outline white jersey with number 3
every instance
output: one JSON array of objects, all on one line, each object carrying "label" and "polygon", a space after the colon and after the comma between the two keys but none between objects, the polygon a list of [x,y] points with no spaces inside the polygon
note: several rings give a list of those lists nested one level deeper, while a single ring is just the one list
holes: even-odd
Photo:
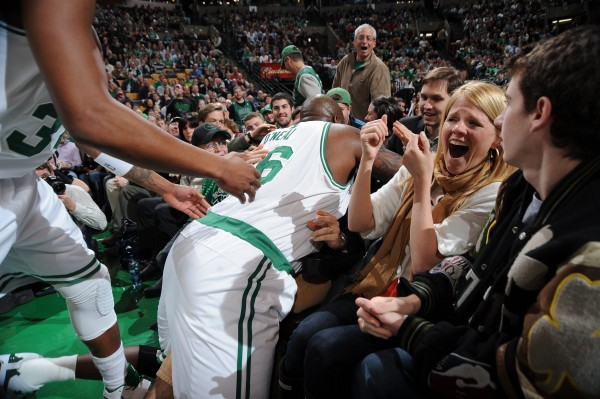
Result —
[{"label": "white jersey with number 3", "polygon": [[38,67],[29,46],[24,30],[9,25],[0,20],[0,178],[20,177],[30,172],[48,160],[62,133],[62,129],[58,129],[57,115]]}]

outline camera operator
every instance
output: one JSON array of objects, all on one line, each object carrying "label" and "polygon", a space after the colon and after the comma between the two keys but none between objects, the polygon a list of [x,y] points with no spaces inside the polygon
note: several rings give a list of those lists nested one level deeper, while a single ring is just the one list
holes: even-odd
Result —
[{"label": "camera operator", "polygon": [[107,225],[107,221],[106,217],[88,193],[89,187],[82,181],[78,179],[73,179],[57,170],[54,158],[53,156],[45,163],[36,169],[36,174],[47,182],[58,196],[73,219],[82,232],[85,240],[90,249],[94,249],[93,244],[91,229],[103,231]]}]

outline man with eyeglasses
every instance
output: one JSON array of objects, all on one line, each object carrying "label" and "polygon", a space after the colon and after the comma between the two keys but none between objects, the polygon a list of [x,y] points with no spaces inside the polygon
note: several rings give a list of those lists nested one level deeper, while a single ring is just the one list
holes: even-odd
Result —
[{"label": "man with eyeglasses", "polygon": [[[220,156],[228,154],[227,141],[230,137],[229,133],[225,130],[220,128],[217,126],[210,123],[205,123],[196,128],[192,137],[192,145],[193,145]],[[202,179],[201,191],[208,203],[213,205],[219,202],[229,195],[220,189],[218,187],[213,180],[209,178]]]},{"label": "man with eyeglasses", "polygon": [[341,87],[349,92],[352,100],[352,106],[355,114],[360,118],[364,118],[367,113],[369,104],[372,100],[381,96],[389,97],[391,93],[390,73],[388,68],[381,59],[376,56],[373,51],[376,44],[376,31],[370,24],[363,24],[355,30],[353,43],[356,51],[345,56],[338,65],[333,82],[332,87]]}]

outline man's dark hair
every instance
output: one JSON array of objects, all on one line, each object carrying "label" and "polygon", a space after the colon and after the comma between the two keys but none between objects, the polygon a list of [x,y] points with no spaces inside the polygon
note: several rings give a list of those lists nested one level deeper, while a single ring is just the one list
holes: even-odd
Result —
[{"label": "man's dark hair", "polygon": [[446,88],[448,93],[452,94],[456,89],[464,84],[463,77],[461,72],[451,67],[439,67],[434,69],[429,72],[424,76],[422,84],[424,85],[436,81],[445,81],[447,85]]},{"label": "man's dark hair", "polygon": [[589,25],[570,29],[552,38],[546,40],[507,61],[506,68],[510,74],[521,78],[519,87],[524,99],[524,106],[527,112],[531,112],[535,109],[538,99],[544,96],[550,98],[553,122],[550,131],[553,144],[559,148],[567,148],[569,157],[584,160],[597,156],[600,145],[600,103],[589,90],[600,87],[600,74],[598,68],[600,64],[600,27]]},{"label": "man's dark hair", "polygon": [[279,92],[272,96],[271,103],[272,105],[275,101],[283,99],[287,101],[291,109],[292,107],[293,109],[293,101],[292,96],[286,93],[280,92]]},{"label": "man's dark hair", "polygon": [[395,98],[391,97],[382,97],[375,98],[371,103],[378,118],[381,118],[384,114],[387,115],[387,123],[388,131],[392,132],[393,127],[393,123],[403,117],[403,112],[396,102]]}]

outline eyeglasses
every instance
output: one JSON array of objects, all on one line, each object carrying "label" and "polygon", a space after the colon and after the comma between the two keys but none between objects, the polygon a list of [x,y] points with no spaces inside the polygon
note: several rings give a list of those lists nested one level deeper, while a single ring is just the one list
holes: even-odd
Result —
[{"label": "eyeglasses", "polygon": [[205,145],[204,144],[204,149],[212,151],[216,151],[220,149],[221,148],[226,148],[227,146],[227,142],[225,141],[219,141],[217,142],[211,142]]},{"label": "eyeglasses", "polygon": [[375,39],[374,37],[362,35],[360,35],[356,37],[357,42],[358,41],[365,41],[365,40],[369,42],[372,41],[376,40]]}]

